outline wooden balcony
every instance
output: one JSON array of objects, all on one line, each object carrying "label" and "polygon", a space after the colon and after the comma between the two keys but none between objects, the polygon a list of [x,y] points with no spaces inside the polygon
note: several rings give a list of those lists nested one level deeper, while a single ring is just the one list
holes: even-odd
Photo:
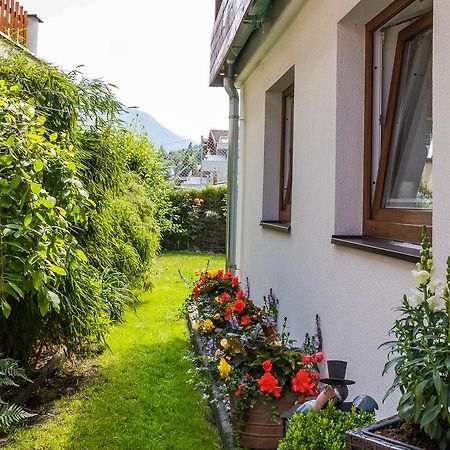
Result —
[{"label": "wooden balcony", "polygon": [[27,40],[28,14],[19,3],[12,0],[0,0],[0,31],[10,37],[10,39],[26,47]]},{"label": "wooden balcony", "polygon": [[244,19],[247,14],[251,4],[254,3],[254,0],[224,0],[216,2],[216,17],[212,34],[210,60],[210,85],[221,85],[221,69],[231,49],[232,44],[243,24]]}]

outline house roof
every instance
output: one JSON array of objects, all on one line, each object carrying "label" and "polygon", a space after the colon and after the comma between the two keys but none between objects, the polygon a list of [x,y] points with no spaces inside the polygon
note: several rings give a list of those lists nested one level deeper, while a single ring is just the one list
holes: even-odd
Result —
[{"label": "house roof", "polygon": [[210,130],[210,133],[216,142],[218,142],[221,138],[226,137],[228,137],[228,130]]}]

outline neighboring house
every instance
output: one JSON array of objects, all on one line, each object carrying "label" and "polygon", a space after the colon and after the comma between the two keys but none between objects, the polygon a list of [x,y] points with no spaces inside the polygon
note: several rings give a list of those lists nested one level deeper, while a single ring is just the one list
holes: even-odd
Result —
[{"label": "neighboring house", "polygon": [[227,178],[227,161],[228,139],[228,130],[210,130],[208,138],[204,139],[202,137],[203,158],[201,164],[201,170],[203,174],[208,174],[212,180],[212,184],[216,185],[221,184],[226,184]]},{"label": "neighboring house", "polygon": [[[302,341],[305,332],[311,330],[315,313],[321,316],[327,358],[348,360],[348,376],[357,381],[349,394],[368,393],[380,402],[392,381],[392,374],[381,376],[387,353],[377,347],[389,338],[387,333],[398,314],[395,309],[414,284],[411,272],[417,259],[422,225],[432,226],[434,256],[438,274],[445,277],[444,264],[450,250],[450,0],[224,0],[216,2],[216,19],[212,38],[210,84],[221,87],[225,71],[234,74],[240,97],[239,161],[238,179],[236,265],[241,279],[249,278],[252,297],[259,300],[272,288],[280,300],[280,317],[287,317],[292,337]],[[381,408],[381,416],[394,413],[397,399],[391,397]]]},{"label": "neighboring house", "polygon": [[7,56],[7,50],[11,48],[22,49],[27,49],[32,57],[36,56],[37,51],[38,33],[39,24],[43,21],[35,14],[30,14],[17,2],[9,0],[0,0],[0,56]]}]

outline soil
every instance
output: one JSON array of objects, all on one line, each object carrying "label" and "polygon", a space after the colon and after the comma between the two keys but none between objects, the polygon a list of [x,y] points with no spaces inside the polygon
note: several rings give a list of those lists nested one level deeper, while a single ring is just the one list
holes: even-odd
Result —
[{"label": "soil", "polygon": [[[25,405],[25,409],[30,412],[37,415],[27,420],[23,424],[30,425],[45,422],[46,418],[54,417],[58,413],[54,407],[54,401],[64,397],[70,397],[79,391],[82,386],[86,385],[98,380],[108,381],[100,374],[98,366],[93,363],[92,360],[72,357],[67,359],[56,370],[43,386],[38,388],[37,390]],[[0,448],[7,442],[8,437],[0,434]],[[39,368],[43,365],[39,363]],[[6,396],[5,400],[9,400]],[[46,358],[41,358],[45,361]]]},{"label": "soil", "polygon": [[406,436],[405,425],[402,423],[397,423],[392,425],[381,428],[373,431],[376,434],[381,435],[384,437],[412,445],[424,450],[439,450],[438,445],[433,441],[431,441],[429,437],[417,427],[412,427]]}]

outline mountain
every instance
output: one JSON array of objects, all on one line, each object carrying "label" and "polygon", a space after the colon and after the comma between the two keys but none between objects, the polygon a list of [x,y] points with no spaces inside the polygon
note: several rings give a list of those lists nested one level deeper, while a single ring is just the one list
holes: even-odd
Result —
[{"label": "mountain", "polygon": [[128,124],[137,126],[138,128],[143,127],[152,142],[158,147],[162,147],[168,152],[185,148],[191,143],[195,146],[196,142],[191,139],[181,136],[175,133],[161,124],[153,117],[149,114],[136,108],[128,108],[120,117]]}]

